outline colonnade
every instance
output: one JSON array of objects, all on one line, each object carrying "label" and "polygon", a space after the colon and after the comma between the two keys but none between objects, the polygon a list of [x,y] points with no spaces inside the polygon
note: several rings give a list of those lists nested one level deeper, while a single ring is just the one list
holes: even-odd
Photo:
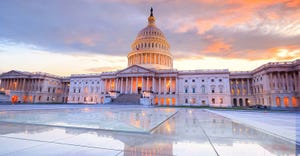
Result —
[{"label": "colonnade", "polygon": [[178,85],[176,84],[177,80],[177,77],[164,77],[144,76],[135,76],[131,77],[126,77],[112,78],[104,79],[104,84],[103,91],[106,93],[110,91],[115,91],[119,92],[123,94],[131,94],[142,93],[143,91],[156,93],[159,94],[174,94],[179,91],[178,90]]},{"label": "colonnade", "polygon": [[279,90],[285,92],[291,92],[300,91],[300,71],[294,71],[290,72],[272,72],[268,73],[269,83],[270,90]]},{"label": "colonnade", "polygon": [[128,59],[128,65],[141,64],[155,64],[166,65],[170,67],[171,67],[173,66],[172,62],[172,58],[170,56],[162,54],[154,53],[136,53],[138,54],[131,55]]},{"label": "colonnade", "polygon": [[43,81],[43,79],[37,79],[19,78],[6,78],[1,80],[0,88],[2,88],[6,90],[26,91],[37,91],[41,90],[42,85]]},{"label": "colonnade", "polygon": [[230,83],[231,91],[231,95],[243,96],[247,95],[251,95],[251,82],[250,78],[241,78],[237,79],[231,79],[230,81],[231,85]]}]

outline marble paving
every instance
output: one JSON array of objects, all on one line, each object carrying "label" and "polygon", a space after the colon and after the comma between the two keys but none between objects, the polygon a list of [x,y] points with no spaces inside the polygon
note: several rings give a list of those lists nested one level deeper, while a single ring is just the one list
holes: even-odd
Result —
[{"label": "marble paving", "polygon": [[[287,155],[291,156],[300,154],[300,148],[296,144],[253,127],[239,122],[235,122],[229,118],[223,116],[203,109],[169,109],[156,114],[158,115],[153,117],[154,113],[150,116],[145,114],[144,116],[136,110],[144,110],[150,109],[149,112],[153,111],[158,108],[139,108],[135,106],[112,106],[108,108],[107,106],[89,106],[91,105],[70,106],[54,105],[32,106],[16,105],[18,106],[0,106],[0,119],[8,113],[11,118],[27,112],[41,111],[45,113],[45,110],[57,112],[58,115],[52,120],[60,120],[59,117],[66,119],[64,111],[72,114],[70,117],[80,120],[76,115],[82,116],[84,111],[94,113],[99,111],[105,114],[111,112],[110,108],[118,112],[126,112],[125,116],[131,116],[130,120],[125,121],[133,122],[136,127],[146,127],[158,121],[163,118],[164,120],[155,126],[150,133],[144,133],[96,129],[87,127],[65,126],[55,126],[48,124],[35,124],[23,120],[16,122],[18,120],[4,121],[0,121],[0,155],[56,155],[105,155],[122,156],[145,155],[172,156],[170,155],[196,156],[203,155],[208,156],[212,155],[229,156],[239,155],[248,156],[262,155],[264,156]],[[83,123],[89,120],[97,120],[99,116],[90,116],[77,123]],[[122,120],[125,117],[119,114],[109,119]],[[165,113],[169,113],[173,115],[165,117]],[[32,113],[32,120],[39,120],[34,118],[34,113]],[[51,118],[52,116],[47,115],[43,118]]]}]

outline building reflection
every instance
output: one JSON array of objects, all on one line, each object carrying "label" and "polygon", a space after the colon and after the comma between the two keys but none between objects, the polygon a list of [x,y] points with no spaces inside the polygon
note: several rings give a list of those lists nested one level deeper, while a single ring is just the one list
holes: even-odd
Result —
[{"label": "building reflection", "polygon": [[[141,156],[164,155],[173,155],[174,149],[173,145],[179,142],[186,142],[186,141],[199,144],[204,144],[208,142],[207,139],[208,136],[214,145],[226,147],[233,147],[234,144],[254,144],[275,155],[299,155],[299,148],[294,144],[268,134],[235,122],[221,116],[201,110],[191,109],[187,109],[185,110],[181,110],[174,116],[150,133],[146,134],[140,133],[132,133],[86,129],[74,128],[65,128],[65,133],[74,135],[74,136],[86,133],[90,133],[95,135],[95,139],[108,138],[112,138],[120,141],[124,143],[124,156],[133,156],[137,155]],[[3,135],[11,133],[27,133],[31,134],[36,133],[40,133],[53,130],[56,127],[46,126],[39,126],[27,124],[19,124],[0,122],[0,134]],[[128,117],[134,120],[137,118],[136,113]],[[139,114],[138,118],[142,118],[142,114]],[[124,116],[119,114],[121,118]]]}]

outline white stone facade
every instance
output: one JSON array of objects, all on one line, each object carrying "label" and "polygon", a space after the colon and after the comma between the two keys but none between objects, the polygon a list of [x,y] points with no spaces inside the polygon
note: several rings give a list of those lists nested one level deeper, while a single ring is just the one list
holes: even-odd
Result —
[{"label": "white stone facade", "polygon": [[149,24],[146,28],[142,29],[131,46],[132,50],[128,55],[128,67],[122,70],[95,74],[90,74],[72,75],[69,77],[61,77],[43,73],[34,73],[15,71],[11,71],[1,74],[0,78],[1,80],[0,89],[2,93],[8,95],[13,103],[69,103],[100,104],[112,102],[119,97],[128,95],[132,98],[135,97],[140,98],[139,102],[146,105],[185,106],[236,107],[245,106],[262,105],[273,108],[300,108],[300,60],[288,62],[278,62],[265,64],[252,71],[236,72],[231,72],[226,69],[222,70],[201,70],[179,71],[173,68],[173,58],[170,52],[170,46],[162,32],[155,25],[155,19],[152,12],[148,19]]}]

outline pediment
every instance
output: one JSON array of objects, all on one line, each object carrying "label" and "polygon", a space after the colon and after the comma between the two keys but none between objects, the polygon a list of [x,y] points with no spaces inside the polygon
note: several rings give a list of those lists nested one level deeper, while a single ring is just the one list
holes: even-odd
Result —
[{"label": "pediment", "polygon": [[153,73],[155,72],[151,70],[143,67],[141,67],[137,65],[132,65],[134,66],[131,66],[125,69],[118,72],[117,75],[122,74],[138,74],[142,73],[140,74],[145,73]]},{"label": "pediment", "polygon": [[26,76],[28,75],[24,73],[19,71],[11,70],[13,71],[11,71],[1,74],[1,77],[8,76],[17,76],[15,77],[20,76]]}]

